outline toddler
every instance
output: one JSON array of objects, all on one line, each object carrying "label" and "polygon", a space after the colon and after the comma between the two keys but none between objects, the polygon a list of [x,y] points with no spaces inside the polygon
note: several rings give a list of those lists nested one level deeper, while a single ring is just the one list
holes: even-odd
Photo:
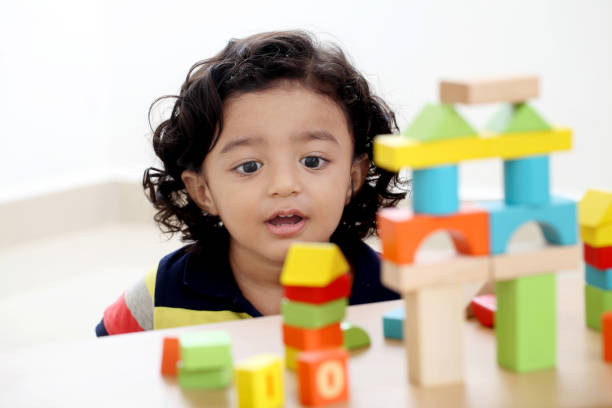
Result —
[{"label": "toddler", "polygon": [[187,245],[163,258],[157,266],[106,310],[95,331],[98,336],[246,318],[279,313],[283,291],[279,278],[288,248],[294,241],[336,242],[351,265],[353,284],[349,304],[358,304],[400,298],[380,283],[378,254],[361,240],[376,233],[376,213],[379,208],[394,205],[406,195],[396,175],[376,167],[372,160],[373,139],[377,135],[398,131],[394,115],[382,100],[373,95],[367,83],[337,47],[319,44],[306,32],[290,31],[258,34],[230,42],[219,54],[192,66],[178,96],[172,96],[174,105],[170,116],[153,131],[153,148],[163,164],[163,169],[150,168],[145,171],[143,184],[148,197],[157,211],[155,220],[164,232],[180,234]]}]

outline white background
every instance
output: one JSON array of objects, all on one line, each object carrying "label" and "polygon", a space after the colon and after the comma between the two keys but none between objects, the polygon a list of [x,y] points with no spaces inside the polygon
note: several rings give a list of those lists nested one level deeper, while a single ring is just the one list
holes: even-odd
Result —
[{"label": "white background", "polygon": [[[229,39],[263,31],[297,28],[309,29],[322,39],[337,42],[395,111],[403,129],[425,103],[437,101],[438,79],[445,77],[468,77],[533,72],[541,77],[541,97],[532,103],[548,121],[574,128],[574,151],[553,156],[551,173],[554,190],[579,196],[588,187],[612,188],[612,66],[611,49],[612,1],[535,1],[531,0],[493,1],[307,1],[117,1],[35,0],[3,3],[0,14],[0,202],[111,178],[139,180],[145,167],[155,164],[147,119],[148,107],[156,97],[177,92],[191,64],[217,53]],[[501,187],[501,163],[491,160],[461,166],[464,193],[498,194]],[[460,110],[477,127],[482,125],[494,107],[471,107]]]}]

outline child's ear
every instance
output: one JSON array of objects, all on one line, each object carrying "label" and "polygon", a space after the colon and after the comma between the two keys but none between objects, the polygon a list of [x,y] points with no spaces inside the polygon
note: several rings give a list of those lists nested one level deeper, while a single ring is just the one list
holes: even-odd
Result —
[{"label": "child's ear", "polygon": [[354,159],[351,168],[351,184],[347,190],[347,193],[345,201],[345,206],[351,201],[352,197],[358,193],[362,187],[366,179],[369,169],[370,165],[370,161],[368,156],[365,153]]},{"label": "child's ear", "polygon": [[186,170],[181,174],[181,178],[186,187],[187,192],[192,199],[198,206],[201,209],[205,212],[211,215],[218,215],[215,203],[205,178],[202,174],[190,170]]}]

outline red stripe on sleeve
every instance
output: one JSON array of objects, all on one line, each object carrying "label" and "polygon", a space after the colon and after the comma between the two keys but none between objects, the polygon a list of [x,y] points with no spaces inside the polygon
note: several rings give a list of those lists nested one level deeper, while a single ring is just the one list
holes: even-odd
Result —
[{"label": "red stripe on sleeve", "polygon": [[138,323],[127,306],[125,300],[125,291],[117,300],[117,301],[107,308],[104,312],[104,325],[109,335],[129,333],[131,332],[144,331]]}]

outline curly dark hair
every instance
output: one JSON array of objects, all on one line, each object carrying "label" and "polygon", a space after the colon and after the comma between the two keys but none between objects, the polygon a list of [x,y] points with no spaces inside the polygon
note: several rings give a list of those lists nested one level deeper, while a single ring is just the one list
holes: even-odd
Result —
[{"label": "curly dark hair", "polygon": [[372,160],[373,138],[379,134],[396,133],[398,129],[394,114],[383,100],[373,95],[366,80],[348,61],[343,52],[336,45],[320,45],[309,33],[301,31],[260,33],[243,39],[232,39],[217,56],[196,63],[190,69],[178,95],[159,97],[150,107],[149,116],[159,101],[172,97],[174,104],[170,117],[157,126],[153,134],[153,149],[163,163],[164,170],[151,167],[144,172],[143,185],[148,198],[157,211],[154,218],[164,233],[182,233],[182,241],[193,241],[202,246],[214,246],[227,241],[229,235],[217,216],[205,215],[187,193],[181,175],[184,170],[200,171],[205,156],[215,145],[223,127],[223,105],[228,96],[271,88],[281,80],[294,80],[315,91],[330,97],[343,108],[354,136],[354,158],[366,153],[370,161],[369,170],[364,185],[344,209],[341,220],[332,237],[333,242],[353,238],[361,239],[376,233],[376,213],[379,208],[396,205],[406,194],[397,175],[376,167]]}]

